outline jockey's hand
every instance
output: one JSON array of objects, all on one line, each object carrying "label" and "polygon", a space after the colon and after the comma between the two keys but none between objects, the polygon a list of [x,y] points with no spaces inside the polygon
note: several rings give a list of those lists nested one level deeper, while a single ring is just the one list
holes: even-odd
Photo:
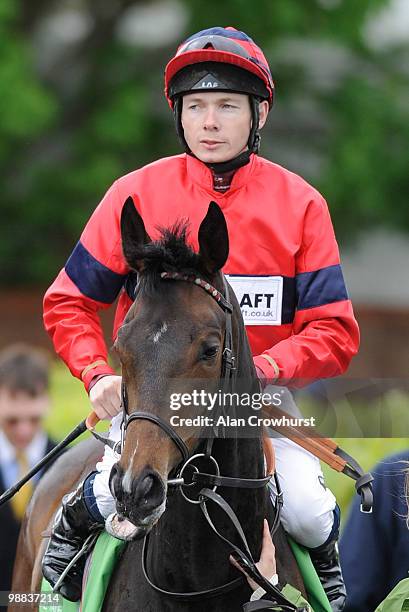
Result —
[{"label": "jockey's hand", "polygon": [[[276,569],[275,548],[271,537],[267,519],[264,519],[261,556],[259,562],[255,564],[262,576],[269,580],[272,576],[276,574]],[[258,587],[258,586],[246,573],[235,560],[231,555],[230,557],[231,563],[246,575],[248,583],[254,592]]]},{"label": "jockey's hand", "polygon": [[122,376],[108,375],[101,378],[94,384],[89,392],[89,397],[94,411],[101,420],[110,420],[120,412],[121,408],[121,390]]}]

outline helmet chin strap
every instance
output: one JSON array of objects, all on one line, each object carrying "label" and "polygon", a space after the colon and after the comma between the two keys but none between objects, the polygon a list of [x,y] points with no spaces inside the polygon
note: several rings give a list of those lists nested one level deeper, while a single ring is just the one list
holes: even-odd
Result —
[{"label": "helmet chin strap", "polygon": [[[232,159],[222,162],[210,163],[202,162],[215,173],[222,173],[231,171],[243,166],[249,162],[252,153],[258,153],[261,139],[258,128],[259,122],[259,99],[255,96],[249,96],[252,119],[251,127],[247,145],[248,149],[242,152]],[[178,96],[174,102],[174,116],[176,131],[180,141],[187,154],[196,157],[189,147],[185,139],[181,120],[182,102],[183,96]]]},{"label": "helmet chin strap", "polygon": [[214,174],[221,174],[235,170],[245,165],[249,162],[252,151],[247,149],[232,159],[223,162],[207,163],[205,161],[205,165],[211,169]]},{"label": "helmet chin strap", "polygon": [[257,154],[259,151],[260,146],[261,138],[259,131],[259,121],[260,117],[259,112],[259,108],[260,100],[255,96],[249,96],[252,118],[252,123],[248,141],[248,146],[249,150]]}]

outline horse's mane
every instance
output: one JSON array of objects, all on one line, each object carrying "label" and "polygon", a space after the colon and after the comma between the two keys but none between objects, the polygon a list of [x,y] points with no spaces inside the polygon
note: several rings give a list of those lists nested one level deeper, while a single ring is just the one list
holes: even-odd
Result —
[{"label": "horse's mane", "polygon": [[145,244],[133,246],[132,251],[133,258],[139,262],[139,280],[143,285],[145,290],[152,290],[157,288],[161,272],[176,272],[187,275],[192,275],[206,277],[206,273],[203,267],[202,260],[200,254],[195,252],[187,243],[189,232],[189,223],[185,220],[180,220],[172,226],[168,228],[158,227],[160,235],[159,239]]}]

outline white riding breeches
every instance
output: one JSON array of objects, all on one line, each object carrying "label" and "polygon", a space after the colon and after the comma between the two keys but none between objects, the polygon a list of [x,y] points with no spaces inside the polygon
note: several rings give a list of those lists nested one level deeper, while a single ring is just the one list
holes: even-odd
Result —
[{"label": "white riding breeches", "polygon": [[[281,521],[285,530],[299,543],[308,548],[315,548],[326,542],[331,533],[334,522],[334,510],[336,506],[336,499],[332,492],[326,487],[320,463],[317,457],[294,442],[270,430],[275,451],[276,469],[283,496],[283,504]],[[300,418],[302,415],[289,390],[283,387],[269,386],[264,390],[272,395],[284,392],[280,408],[291,416]],[[275,501],[276,493],[275,485],[273,481],[270,488],[272,500]]]},{"label": "white riding breeches", "polygon": [[[283,495],[282,523],[286,531],[299,543],[309,548],[318,547],[328,539],[334,523],[334,511],[336,504],[336,499],[330,490],[325,487],[324,480],[319,460],[309,452],[288,439],[280,436],[276,432],[272,432],[276,458],[276,468]],[[112,467],[119,459],[119,455],[106,445],[103,459],[95,466],[98,472],[95,477],[93,489],[99,512],[105,519],[116,511],[115,503],[109,488],[109,478]],[[290,392],[286,390],[285,399],[280,408],[293,416],[302,416],[292,397]],[[112,419],[109,438],[116,442],[120,440],[121,432],[122,413]],[[275,484],[270,486],[271,498],[275,501]],[[265,390],[273,394],[277,388],[269,387]]]},{"label": "white riding breeches", "polygon": [[[110,473],[113,466],[121,457],[112,450],[109,446],[105,445],[104,455],[100,462],[96,464],[97,473],[94,480],[93,489],[94,494],[99,512],[105,519],[111,514],[116,512],[116,504],[109,488],[109,483]],[[109,438],[115,442],[119,442],[121,438],[121,425],[123,417],[122,412],[112,419],[109,432]]]},{"label": "white riding breeches", "polygon": [[[334,523],[334,511],[336,504],[336,499],[332,492],[326,487],[319,460],[313,455],[287,438],[281,437],[273,439],[276,461],[276,469],[283,495],[283,504],[281,521],[285,530],[299,543],[309,548],[318,547],[328,539]],[[271,484],[271,497],[274,502],[276,494],[275,485]]]}]

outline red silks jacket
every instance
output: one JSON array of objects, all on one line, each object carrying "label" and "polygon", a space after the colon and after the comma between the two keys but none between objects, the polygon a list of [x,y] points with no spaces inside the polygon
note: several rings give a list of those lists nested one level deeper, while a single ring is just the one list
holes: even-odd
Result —
[{"label": "red silks jacket", "polygon": [[119,294],[113,337],[131,304],[133,278],[122,254],[120,230],[121,211],[126,198],[131,195],[144,221],[147,232],[153,240],[158,237],[157,226],[168,227],[184,217],[190,221],[192,246],[197,249],[197,231],[211,200],[216,201],[224,212],[229,232],[230,251],[224,270],[239,300],[255,362],[268,378],[276,378],[279,369],[279,380],[291,380],[295,387],[317,379],[339,375],[345,371],[359,344],[359,331],[346,290],[340,265],[338,248],[326,202],[320,194],[300,177],[276,164],[253,154],[249,163],[236,171],[229,190],[224,193],[214,191],[212,173],[208,167],[192,156],[183,154],[156,161],[121,178],[114,183],[92,215],[65,266],[47,292],[44,299],[44,322],[57,351],[75,376],[82,379],[87,389],[94,376],[113,372],[107,362],[107,351],[99,322],[98,311],[109,307]]}]

